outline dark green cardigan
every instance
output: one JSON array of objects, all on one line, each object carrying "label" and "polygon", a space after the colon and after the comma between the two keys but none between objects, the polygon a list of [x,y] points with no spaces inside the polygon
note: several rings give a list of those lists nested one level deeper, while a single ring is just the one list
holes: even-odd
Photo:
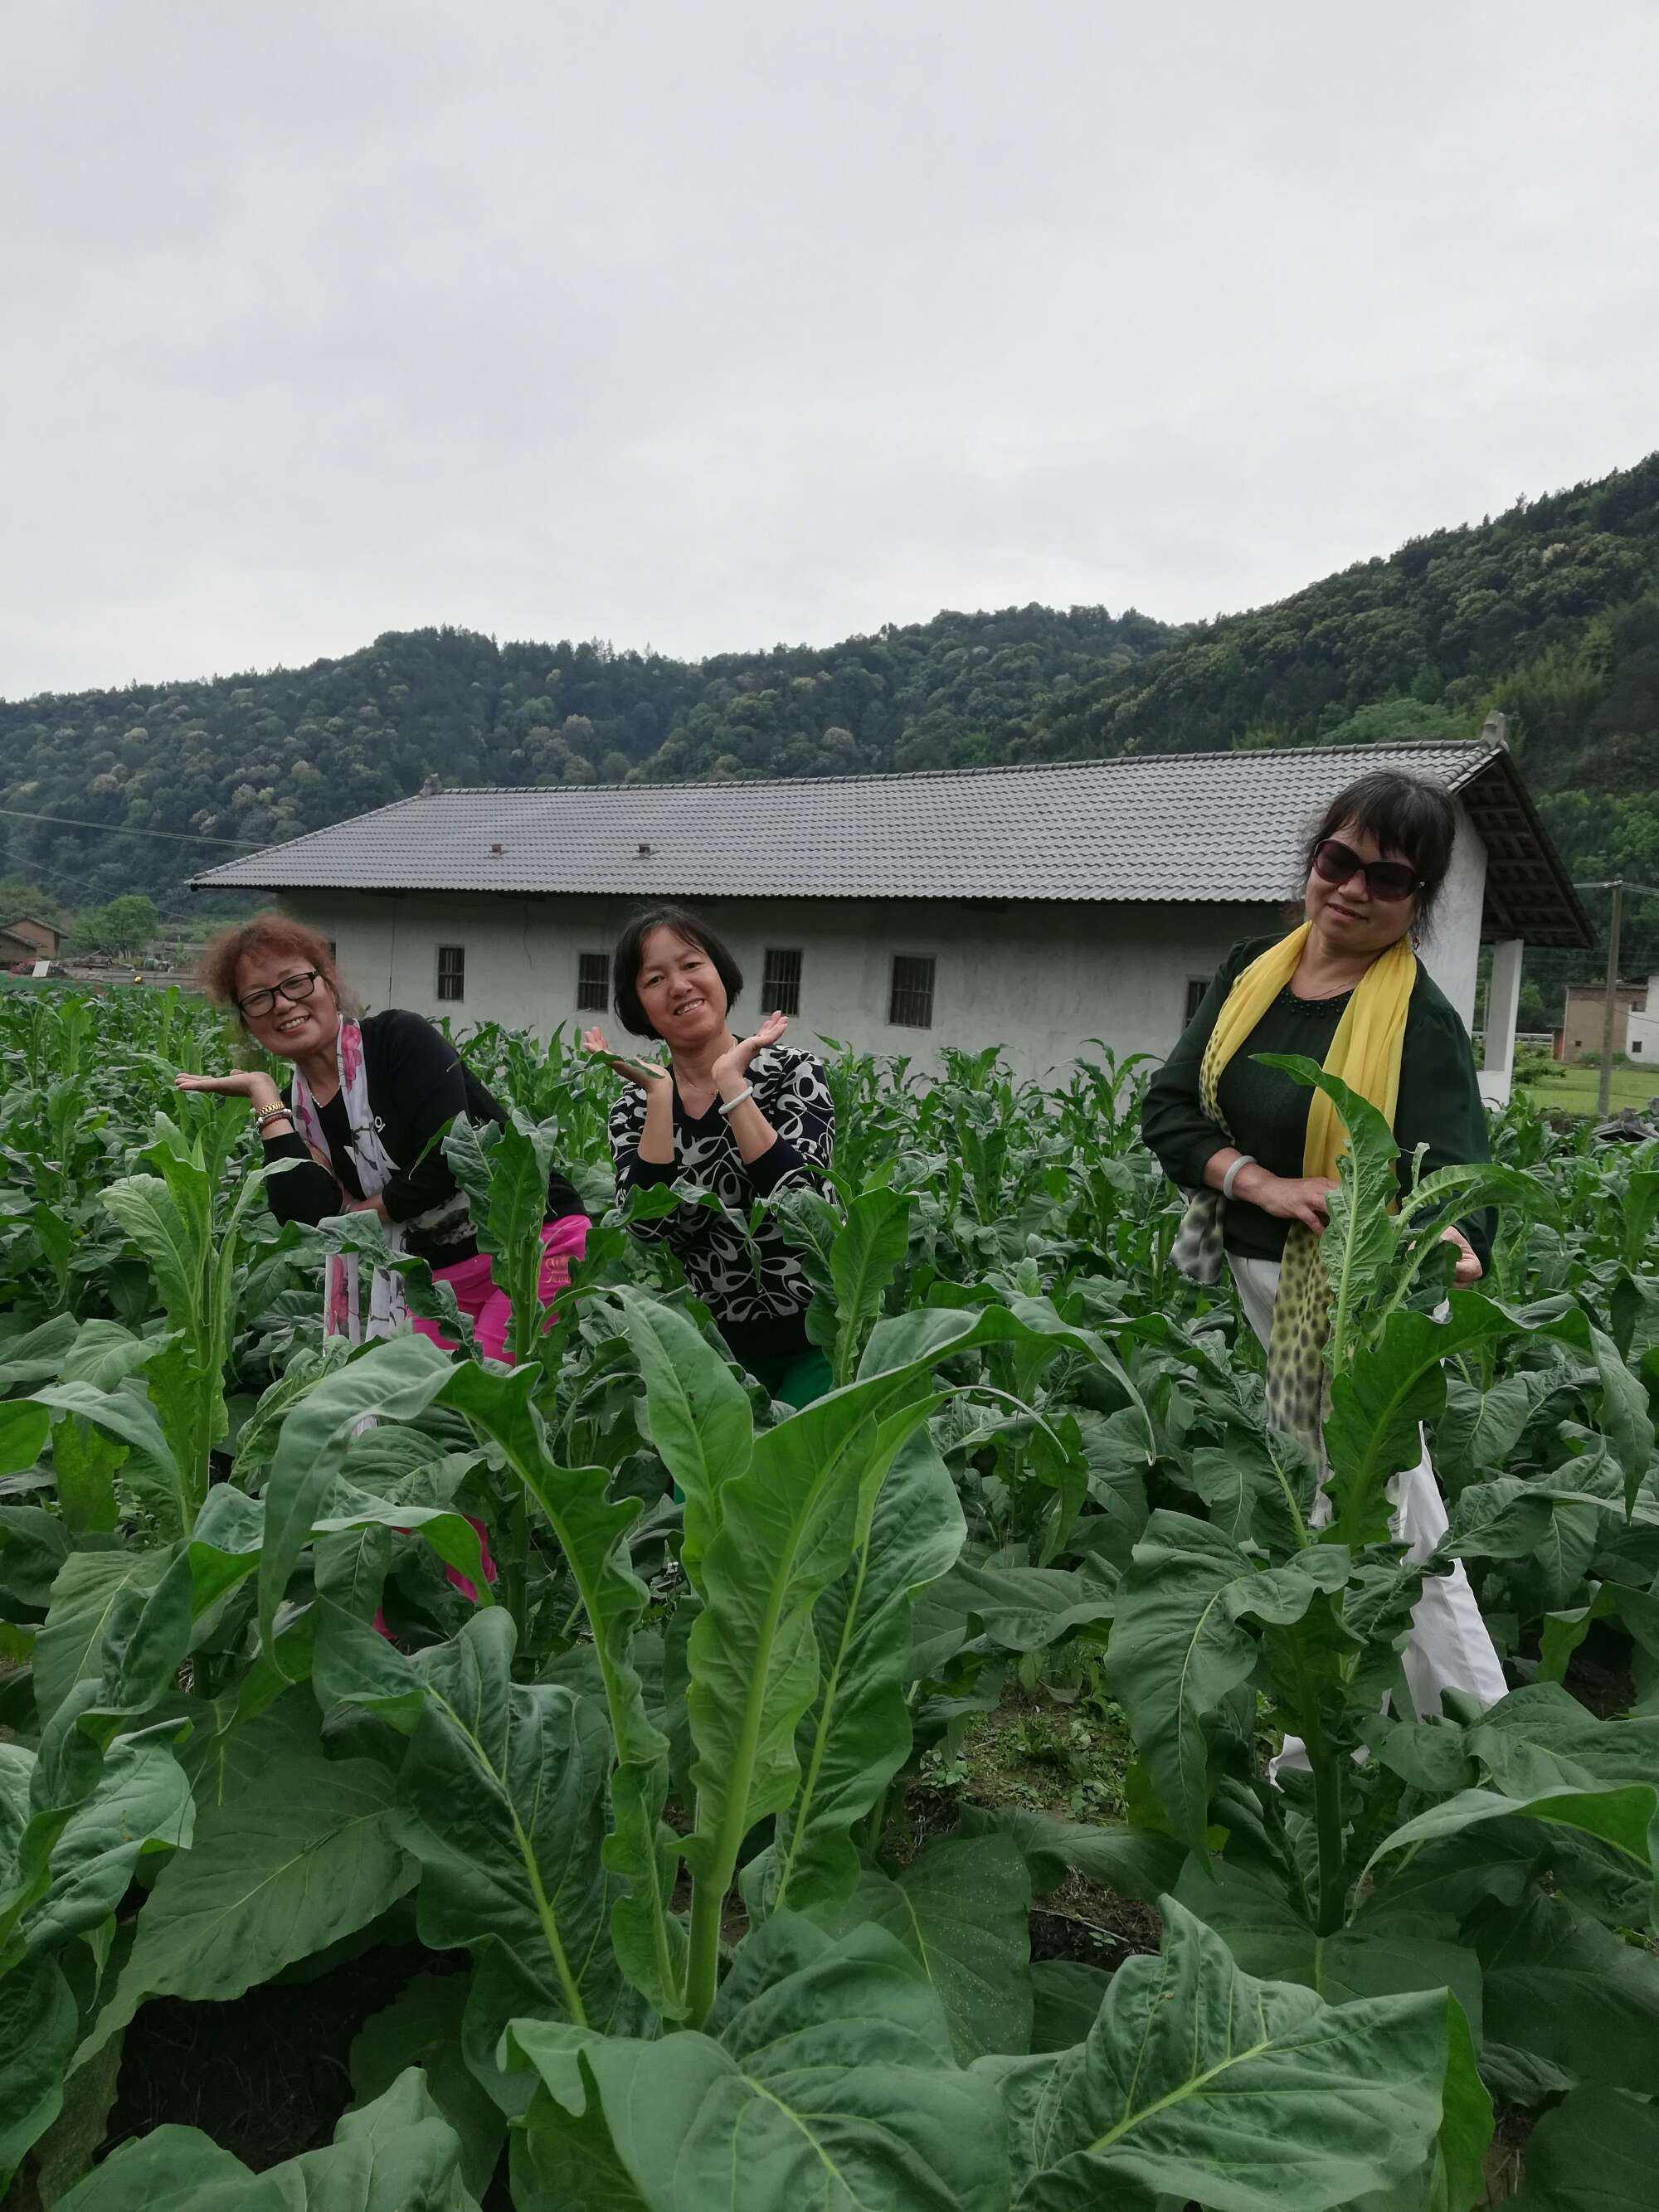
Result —
[{"label": "dark green cardigan", "polygon": [[[1417,1146],[1428,1144],[1423,1173],[1490,1158],[1487,1125],[1468,1036],[1455,1011],[1420,963],[1407,1011],[1395,1131],[1405,1181]],[[1281,1072],[1256,1066],[1253,1054],[1300,1054],[1322,1065],[1351,994],[1318,1000],[1297,1000],[1287,988],[1271,1005],[1222,1073],[1218,1098],[1235,1144],[1277,1176],[1300,1177],[1311,1091]],[[1277,939],[1261,938],[1236,945],[1216,975],[1194,1019],[1147,1089],[1142,1109],[1142,1134],[1169,1176],[1183,1188],[1200,1188],[1206,1162],[1230,1141],[1199,1106],[1199,1073],[1203,1054],[1223,1004],[1241,971]],[[1288,1224],[1236,1197],[1225,1208],[1224,1248],[1242,1255],[1281,1257]],[[1482,1212],[1461,1224],[1485,1266],[1490,1265],[1491,1217]]]}]

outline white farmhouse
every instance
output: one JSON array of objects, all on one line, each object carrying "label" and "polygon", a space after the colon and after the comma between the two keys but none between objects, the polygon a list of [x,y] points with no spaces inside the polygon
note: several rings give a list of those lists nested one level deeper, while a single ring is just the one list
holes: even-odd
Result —
[{"label": "white farmhouse", "polygon": [[1644,997],[1626,1012],[1624,1050],[1632,1061],[1642,1067],[1659,1066],[1659,975],[1649,975]]},{"label": "white farmhouse", "polygon": [[1023,1074],[1063,1067],[1097,1038],[1119,1053],[1168,1051],[1228,946],[1280,926],[1299,889],[1300,847],[1312,820],[1354,775],[1385,764],[1441,781],[1456,795],[1461,830],[1453,869],[1424,958],[1467,1023],[1474,1019],[1480,944],[1495,942],[1484,1081],[1495,1103],[1507,1097],[1523,941],[1588,945],[1589,923],[1503,743],[1486,738],[1380,746],[1244,750],[905,775],[666,785],[453,790],[411,798],[204,872],[196,886],[266,891],[334,940],[342,969],[367,1004],[534,1028],[611,1020],[608,951],[624,917],[647,901],[691,903],[729,939],[745,972],[745,1013],[782,1006],[802,1034],[932,1062],[939,1046],[1000,1043]]}]

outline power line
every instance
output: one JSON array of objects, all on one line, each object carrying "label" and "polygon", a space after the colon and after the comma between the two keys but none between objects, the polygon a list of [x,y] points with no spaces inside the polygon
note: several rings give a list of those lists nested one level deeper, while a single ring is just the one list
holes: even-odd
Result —
[{"label": "power line", "polygon": [[271,841],[238,840],[200,833],[179,833],[160,829],[129,827],[125,825],[88,821],[74,817],[54,817],[0,806],[0,816],[6,816],[53,826],[188,842],[204,842],[250,851],[264,849]]}]

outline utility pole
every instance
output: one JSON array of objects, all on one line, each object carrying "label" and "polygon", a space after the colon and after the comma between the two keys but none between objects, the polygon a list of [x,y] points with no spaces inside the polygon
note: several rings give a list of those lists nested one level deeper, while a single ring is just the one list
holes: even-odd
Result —
[{"label": "utility pole", "polygon": [[1598,1100],[1598,1119],[1606,1121],[1610,1116],[1621,928],[1624,898],[1626,890],[1638,896],[1659,897],[1659,888],[1620,878],[1574,884],[1578,891],[1608,890],[1612,893],[1608,951]]},{"label": "utility pole", "polygon": [[1612,880],[1608,960],[1605,1001],[1597,1113],[1599,1121],[1606,1121],[1610,1115],[1618,985],[1624,884],[1622,878]]}]

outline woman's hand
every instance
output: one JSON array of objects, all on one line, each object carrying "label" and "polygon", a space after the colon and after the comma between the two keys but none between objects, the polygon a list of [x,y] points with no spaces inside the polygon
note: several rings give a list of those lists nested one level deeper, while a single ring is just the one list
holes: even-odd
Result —
[{"label": "woman's hand", "polygon": [[1484,1270],[1480,1259],[1468,1238],[1455,1226],[1449,1226],[1442,1231],[1442,1241],[1450,1242],[1456,1249],[1457,1255],[1453,1278],[1453,1287],[1466,1287],[1482,1279]]},{"label": "woman's hand", "polygon": [[756,1054],[780,1042],[787,1027],[787,1018],[780,1011],[775,1011],[765,1018],[755,1033],[734,1044],[731,1051],[720,1056],[712,1065],[711,1073],[717,1088],[741,1080]]},{"label": "woman's hand", "polygon": [[210,1093],[246,1098],[257,1111],[281,1103],[281,1095],[270,1075],[260,1070],[237,1070],[222,1077],[180,1072],[175,1078],[175,1086],[181,1091]]},{"label": "woman's hand", "polygon": [[391,1225],[391,1219],[381,1194],[377,1194],[364,1198],[347,1200],[345,1211],[370,1212],[375,1215],[383,1225]]},{"label": "woman's hand", "polygon": [[1322,1234],[1328,1224],[1329,1193],[1340,1187],[1334,1178],[1319,1176],[1282,1178],[1255,1168],[1246,1170],[1235,1179],[1234,1194],[1274,1218],[1302,1224],[1316,1234]]},{"label": "woman's hand", "polygon": [[664,1064],[634,1059],[612,1054],[602,1032],[597,1026],[581,1033],[580,1042],[585,1050],[605,1060],[611,1068],[647,1091],[669,1079],[670,1070]]}]

